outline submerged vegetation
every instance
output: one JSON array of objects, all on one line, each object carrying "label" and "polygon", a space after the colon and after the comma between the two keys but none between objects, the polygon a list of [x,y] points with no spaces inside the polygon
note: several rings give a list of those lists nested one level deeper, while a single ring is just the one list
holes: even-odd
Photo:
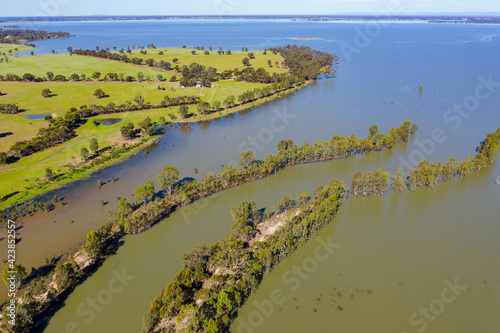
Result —
[{"label": "submerged vegetation", "polygon": [[[72,288],[86,276],[81,272],[91,272],[97,263],[104,259],[109,243],[126,234],[135,234],[145,231],[166,217],[176,209],[217,192],[274,174],[278,169],[291,165],[337,158],[345,158],[356,153],[366,153],[372,150],[379,150],[385,147],[367,139],[347,138],[335,136],[330,142],[320,142],[312,146],[306,145],[298,147],[290,140],[280,142],[278,155],[270,155],[263,161],[254,161],[253,153],[245,152],[241,154],[240,168],[225,166],[219,175],[208,174],[201,182],[179,182],[177,169],[167,166],[157,178],[163,188],[156,193],[154,182],[148,180],[144,185],[137,188],[135,192],[136,202],[129,202],[123,197],[119,197],[119,210],[111,215],[109,221],[103,224],[99,229],[88,234],[86,244],[71,258],[64,263],[58,264],[66,267],[64,280],[72,283],[54,286],[51,297],[40,297],[42,293],[30,293],[32,283],[44,285],[43,293],[50,289],[48,282],[58,279],[57,266],[53,265],[45,269],[43,276],[29,276],[21,283],[20,298],[30,300],[34,294],[39,295],[35,303],[20,302],[18,313],[30,313],[28,317],[18,319],[30,324],[22,327],[26,328],[33,324],[32,319],[39,313],[50,307],[62,295],[66,295],[65,291]],[[250,218],[255,222],[265,218],[251,205],[231,211],[238,224],[234,228],[235,235],[246,237],[256,231],[243,219]],[[295,201],[290,197],[286,197],[274,207],[277,213],[289,211],[298,205],[302,206],[308,201],[307,194],[303,194]],[[399,133],[394,140],[407,140],[410,123],[407,122],[392,132]],[[334,182],[334,189],[342,188],[342,193],[347,193],[339,182]],[[333,188],[328,187],[325,192],[321,188],[318,193],[329,193]],[[308,233],[316,233],[316,228],[311,226]],[[77,263],[78,267],[73,266],[73,261]],[[387,142],[392,146],[395,141]]]}]

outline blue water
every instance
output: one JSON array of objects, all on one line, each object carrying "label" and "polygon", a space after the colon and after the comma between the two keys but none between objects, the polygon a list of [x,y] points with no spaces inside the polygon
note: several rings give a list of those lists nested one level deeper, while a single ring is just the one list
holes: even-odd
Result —
[{"label": "blue water", "polygon": [[28,119],[33,120],[40,119],[44,119],[44,116],[48,115],[52,115],[50,113],[46,113],[44,114],[28,115],[27,114]]}]

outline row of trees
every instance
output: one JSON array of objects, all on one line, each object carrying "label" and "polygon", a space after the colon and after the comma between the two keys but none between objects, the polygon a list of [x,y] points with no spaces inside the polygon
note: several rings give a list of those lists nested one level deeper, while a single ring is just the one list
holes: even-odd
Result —
[{"label": "row of trees", "polygon": [[30,140],[26,140],[17,142],[9,149],[7,162],[12,162],[23,157],[28,156],[34,153],[63,143],[74,137],[75,133],[74,129],[80,125],[81,118],[76,109],[77,108],[73,108],[66,113],[64,117],[52,118],[49,119],[50,125],[46,128],[41,128],[36,136]]},{"label": "row of trees", "polygon": [[[455,158],[451,158],[445,165],[437,161],[432,164],[428,160],[421,161],[416,168],[411,169],[407,178],[403,180],[403,170],[398,169],[394,177],[391,182],[391,187],[394,192],[401,192],[407,190],[414,191],[420,187],[431,188],[440,183],[450,181],[456,178],[465,177],[471,173],[483,170],[489,165],[494,163],[498,155],[498,151],[500,148],[500,128],[495,132],[489,133],[479,146],[476,155],[458,163]],[[351,186],[351,193],[356,196],[379,195],[384,195],[387,191],[389,187],[389,175],[385,169],[380,169],[370,172],[363,173],[359,172],[354,175]]]},{"label": "row of trees", "polygon": [[[238,310],[267,274],[281,261],[292,254],[297,248],[315,235],[317,231],[330,222],[337,213],[342,201],[348,197],[347,187],[340,181],[333,179],[330,184],[316,189],[316,198],[302,203],[297,214],[284,217],[285,223],[281,228],[261,242],[254,242],[262,215],[256,207],[254,202],[244,202],[230,210],[235,221],[231,235],[212,245],[198,247],[183,256],[183,269],[174,277],[174,281],[157,295],[143,318],[143,332],[153,332],[159,323],[166,326],[167,330],[197,332],[223,332],[228,331],[232,319],[236,317]],[[281,201],[296,207],[298,202],[285,195]]]},{"label": "row of trees", "polygon": [[426,160],[420,162],[417,168],[411,170],[405,184],[410,191],[413,191],[419,187],[424,187],[431,188],[439,183],[448,181],[456,177],[464,177],[471,173],[482,170],[495,161],[497,157],[500,146],[500,128],[495,132],[489,133],[478,149],[478,153],[474,157],[470,157],[461,162],[457,162],[454,158],[450,159],[445,165],[437,161],[433,164]]},{"label": "row of trees", "polygon": [[[261,220],[270,216],[258,210],[254,202],[244,203],[230,211],[236,220],[231,237],[214,245],[214,264],[224,268],[231,272],[235,270],[236,275],[230,274],[220,277],[214,274],[214,270],[206,272],[212,275],[215,282],[222,277],[221,283],[212,283],[213,288],[224,287],[210,291],[210,295],[222,295],[222,302],[213,303],[217,309],[222,304],[228,305],[219,311],[220,315],[212,317],[211,327],[226,327],[233,316],[241,302],[227,302],[226,298],[234,300],[232,292],[226,288],[232,276],[238,277],[245,276],[248,267],[256,267],[254,278],[241,282],[245,284],[250,282],[255,287],[265,273],[281,260],[292,253],[295,248],[311,237],[335,215],[341,200],[348,196],[347,187],[334,179],[330,185],[318,188],[315,192],[316,199],[309,203],[307,193],[298,194],[296,201],[287,195],[275,205],[276,215],[301,205],[301,213],[263,243],[258,244],[250,258],[258,266],[236,265],[241,258],[238,253],[248,247],[244,246],[256,232],[256,227]],[[94,232],[89,233],[86,244],[79,250],[79,255],[84,255],[92,262],[97,262],[104,254],[105,242],[112,237],[121,233],[135,234],[146,230],[175,210],[189,203],[222,190],[271,175],[287,164],[312,161],[317,154],[304,154],[298,152],[307,152],[309,145],[297,148],[290,140],[280,142],[278,155],[270,155],[263,161],[256,161],[252,152],[242,152],[239,167],[225,166],[219,175],[209,174],[199,182],[179,181],[179,171],[173,167],[165,167],[157,179],[161,186],[161,192],[156,192],[154,183],[150,180],[135,190],[135,202],[129,202],[123,197],[119,198],[118,211],[110,215],[110,220]],[[149,329],[155,326],[160,318],[167,315],[181,315],[187,311],[182,309],[184,299],[174,298],[178,300],[173,307],[169,300],[170,295],[178,295],[168,287],[167,291],[159,298],[165,306],[153,307],[145,317],[145,328]],[[56,280],[61,282],[60,286],[70,286],[72,282],[81,277],[76,275],[74,267],[70,259],[58,269]],[[195,276],[182,273],[175,282],[184,285]],[[44,304],[39,304],[31,310],[30,317],[51,303],[52,299],[46,299]],[[191,284],[191,292],[197,292],[192,288],[200,287],[199,280],[192,280],[197,282]],[[188,255],[185,261],[193,263],[195,257]],[[243,297],[247,297],[250,292],[246,285]],[[175,290],[184,292],[183,287],[175,286]],[[145,120],[143,127],[148,127]],[[56,294],[65,290],[59,289]],[[211,296],[203,300],[210,300]],[[193,323],[199,323],[196,319]]]}]

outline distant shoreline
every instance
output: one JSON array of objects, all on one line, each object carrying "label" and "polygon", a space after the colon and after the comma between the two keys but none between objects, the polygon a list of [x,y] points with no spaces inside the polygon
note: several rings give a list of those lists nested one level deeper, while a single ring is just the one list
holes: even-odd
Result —
[{"label": "distant shoreline", "polygon": [[162,16],[84,16],[24,17],[20,16],[14,17],[0,17],[0,24],[7,23],[25,23],[48,22],[87,21],[131,21],[154,20],[214,20],[218,19],[231,20],[289,20],[293,22],[328,22],[351,21],[382,21],[405,22],[438,23],[469,24],[500,24],[500,16],[490,15],[391,15],[291,15],[287,16],[273,15],[225,16],[224,15],[198,16],[194,15]]}]

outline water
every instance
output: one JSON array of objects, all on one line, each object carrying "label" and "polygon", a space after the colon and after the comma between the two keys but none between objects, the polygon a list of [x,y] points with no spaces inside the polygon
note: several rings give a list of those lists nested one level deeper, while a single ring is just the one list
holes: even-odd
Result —
[{"label": "water", "polygon": [[121,122],[123,120],[119,118],[107,118],[105,119],[100,119],[99,122],[105,126],[108,126],[117,124]]},{"label": "water", "polygon": [[[68,298],[65,307],[56,314],[46,332],[62,332],[67,322],[74,320],[84,332],[124,331],[138,332],[142,315],[157,292],[169,282],[181,267],[181,255],[197,245],[212,243],[230,232],[229,208],[243,200],[258,199],[258,205],[269,207],[284,194],[293,194],[326,183],[334,176],[349,182],[355,172],[384,167],[392,173],[398,168],[412,166],[422,158],[444,162],[451,157],[461,160],[474,154],[480,140],[500,126],[498,85],[492,85],[489,97],[478,99],[489,90],[475,88],[484,80],[500,81],[500,63],[496,60],[500,46],[500,27],[491,25],[386,24],[364,47],[354,43],[357,34],[372,23],[333,24],[305,22],[241,21],[146,21],[140,22],[49,22],[44,29],[68,31],[78,37],[37,43],[39,53],[64,52],[67,46],[87,48],[155,44],[159,47],[200,46],[238,50],[243,46],[253,49],[296,43],[339,54],[341,63],[335,80],[321,80],[288,99],[250,112],[167,132],[153,153],[141,153],[118,165],[101,171],[88,179],[54,192],[69,204],[60,210],[25,221],[18,249],[19,261],[28,267],[41,265],[47,256],[65,254],[77,248],[87,232],[95,229],[107,218],[107,211],[116,209],[116,196],[130,196],[134,189],[148,179],[154,180],[166,164],[178,167],[182,177],[199,177],[209,172],[219,172],[221,165],[238,158],[240,151],[254,148],[258,159],[275,152],[280,139],[292,139],[299,144],[331,139],[332,135],[355,135],[365,137],[369,126],[376,124],[385,132],[407,120],[417,123],[419,130],[408,146],[399,145],[390,151],[351,159],[290,168],[272,177],[225,192],[186,224],[180,211],[145,234],[127,237],[122,248]],[[243,320],[253,311],[253,300],[264,301],[270,288],[281,286],[288,300],[298,297],[300,311],[287,302],[259,327],[258,331],[275,331],[281,324],[290,331],[301,332],[308,328],[319,332],[331,327],[338,331],[416,331],[408,322],[409,315],[436,298],[444,287],[442,279],[457,277],[472,290],[456,299],[457,311],[450,304],[437,320],[429,325],[428,331],[469,331],[481,323],[481,331],[490,331],[497,322],[490,312],[498,306],[498,250],[498,189],[493,182],[500,172],[497,166],[457,184],[443,185],[436,189],[379,198],[354,199],[345,206],[336,222],[327,228],[321,235],[333,235],[341,246],[339,253],[324,261],[298,291],[288,291],[280,276],[295,263],[300,263],[316,245],[312,242],[277,268],[242,310]],[[79,305],[107,285],[113,271],[122,267],[136,278],[87,324],[77,311]],[[317,313],[313,312],[315,298],[346,282],[359,289],[373,289],[373,294],[342,305],[345,311],[329,313],[331,305],[323,298]],[[284,111],[291,115],[280,128],[271,127],[271,119]],[[456,105],[477,101],[478,105],[468,104],[461,114],[447,112]],[[97,180],[111,179],[112,175],[119,180],[97,190]],[[325,37],[321,40],[289,40],[301,36]],[[122,318],[119,323],[109,319],[115,316]],[[109,203],[100,209],[101,199]],[[361,257],[367,257],[367,262],[361,266]],[[424,87],[422,96],[417,93],[420,86]],[[256,137],[257,145],[252,146],[252,137]],[[355,46],[359,52],[348,53]]]},{"label": "water", "polygon": [[28,115],[27,114],[28,119],[32,120],[41,119],[45,119],[43,118],[47,115],[51,115],[50,113],[46,113],[44,114]]}]

